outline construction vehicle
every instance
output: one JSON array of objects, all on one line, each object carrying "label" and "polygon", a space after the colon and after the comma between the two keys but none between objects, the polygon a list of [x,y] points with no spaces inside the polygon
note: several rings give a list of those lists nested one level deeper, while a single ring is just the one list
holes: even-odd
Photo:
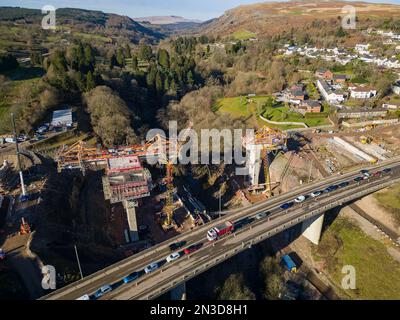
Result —
[{"label": "construction vehicle", "polygon": [[20,235],[30,234],[31,233],[31,229],[29,223],[26,222],[24,218],[20,219],[23,221],[21,221],[20,230]]},{"label": "construction vehicle", "polygon": [[361,143],[364,144],[370,144],[372,141],[373,140],[372,137],[368,136],[361,136],[360,139]]}]

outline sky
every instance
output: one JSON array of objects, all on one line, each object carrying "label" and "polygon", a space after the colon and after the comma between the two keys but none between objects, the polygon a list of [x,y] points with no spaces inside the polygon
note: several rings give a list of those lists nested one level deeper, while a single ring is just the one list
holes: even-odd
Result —
[{"label": "sky", "polygon": [[[198,19],[203,21],[221,16],[227,10],[242,4],[249,4],[263,1],[251,0],[0,0],[0,6],[15,6],[40,9],[46,5],[51,5],[57,8],[61,8],[65,7],[98,10],[108,13],[114,13],[128,16],[132,18],[137,17],[175,15],[191,19]],[[393,3],[400,4],[400,0],[375,0],[369,2],[374,2]]]}]

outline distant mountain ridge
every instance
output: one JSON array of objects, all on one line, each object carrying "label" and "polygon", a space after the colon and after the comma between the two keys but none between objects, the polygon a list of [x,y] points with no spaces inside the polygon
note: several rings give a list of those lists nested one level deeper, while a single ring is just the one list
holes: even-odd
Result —
[{"label": "distant mountain ridge", "polygon": [[[56,10],[56,22],[60,25],[69,25],[74,28],[85,28],[89,30],[95,30],[102,29],[111,34],[117,34],[122,31],[128,34],[133,39],[138,41],[142,38],[147,38],[151,40],[163,39],[164,35],[153,30],[149,29],[137,22],[127,16],[105,13],[101,11],[90,10],[74,8],[60,8]],[[23,23],[30,24],[38,24],[44,16],[40,9],[32,9],[17,7],[0,7],[0,21],[5,23],[9,22],[21,24]]]},{"label": "distant mountain ridge", "polygon": [[201,20],[191,19],[183,18],[185,17],[170,15],[172,16],[153,16],[145,17],[133,18],[134,21],[139,22],[146,22],[151,24],[160,25],[172,24],[185,23],[190,23],[199,24],[203,22]]},{"label": "distant mountain ridge", "polygon": [[395,4],[390,4],[352,1],[300,0],[282,2],[265,2],[243,5],[237,7],[226,11],[223,15],[218,18],[207,21],[200,25],[196,32],[224,36],[232,35],[233,33],[241,31],[251,32],[261,37],[271,35],[284,30],[296,29],[304,27],[308,23],[317,19],[324,20],[335,19],[343,15],[342,10],[345,7],[350,5],[356,8],[356,12],[357,18],[364,19],[369,18],[373,19],[380,18],[392,18],[400,15],[400,6]]}]

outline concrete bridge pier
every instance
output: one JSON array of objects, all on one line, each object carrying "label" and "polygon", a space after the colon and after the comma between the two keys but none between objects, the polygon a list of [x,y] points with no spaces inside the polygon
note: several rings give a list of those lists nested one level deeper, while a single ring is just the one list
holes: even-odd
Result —
[{"label": "concrete bridge pier", "polygon": [[186,287],[185,282],[184,282],[170,291],[170,294],[171,300],[186,300]]},{"label": "concrete bridge pier", "polygon": [[315,244],[318,245],[320,240],[324,219],[324,214],[321,214],[323,215],[313,217],[307,220],[302,223],[302,235]]},{"label": "concrete bridge pier", "polygon": [[138,227],[137,223],[135,205],[136,207],[136,203],[137,202],[133,201],[123,200],[123,205],[126,211],[129,228],[128,232],[131,243],[139,240]]},{"label": "concrete bridge pier", "polygon": [[253,186],[258,185],[261,166],[262,162],[261,155],[261,145],[252,144],[247,146],[247,166],[249,170],[249,185]]}]

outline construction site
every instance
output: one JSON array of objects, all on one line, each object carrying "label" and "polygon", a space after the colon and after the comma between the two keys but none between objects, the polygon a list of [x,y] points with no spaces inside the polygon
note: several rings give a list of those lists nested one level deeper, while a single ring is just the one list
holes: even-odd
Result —
[{"label": "construction site", "polygon": [[[15,266],[23,261],[26,268],[31,269],[34,275],[42,264],[51,263],[59,266],[59,282],[62,286],[80,278],[77,271],[73,243],[77,246],[85,273],[89,274],[123,258],[134,254],[218,217],[224,210],[252,204],[286,192],[300,185],[315,181],[329,175],[342,173],[366,164],[374,163],[400,155],[400,135],[397,124],[349,130],[321,131],[314,130],[283,131],[266,127],[261,128],[252,135],[242,137],[242,152],[246,154],[247,176],[235,175],[236,165],[187,165],[183,174],[176,160],[185,140],[173,144],[168,138],[158,135],[140,145],[103,148],[86,139],[64,144],[55,151],[51,158],[38,155],[22,145],[20,152],[21,164],[18,164],[14,146],[5,145],[1,154],[0,185],[5,204],[11,202],[5,216],[2,231],[8,237],[2,246],[7,250],[17,250],[14,259]],[[29,277],[22,282],[28,283],[31,298],[42,295],[35,277]],[[147,163],[149,158],[154,160],[153,164]],[[20,172],[23,172],[23,185]]]}]

